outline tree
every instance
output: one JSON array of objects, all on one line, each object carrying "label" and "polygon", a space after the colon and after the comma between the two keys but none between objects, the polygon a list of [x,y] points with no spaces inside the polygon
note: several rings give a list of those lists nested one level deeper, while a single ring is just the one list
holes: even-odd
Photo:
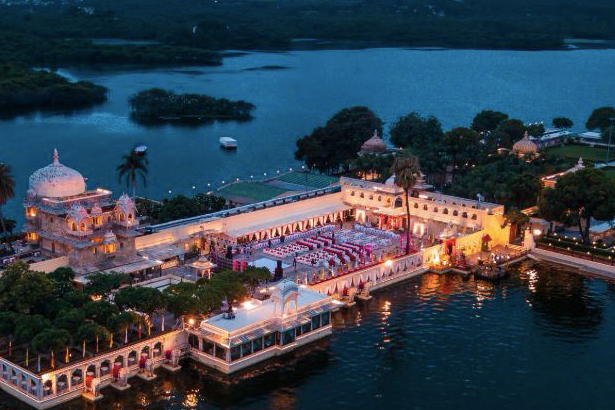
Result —
[{"label": "tree", "polygon": [[51,272],[47,275],[51,281],[55,284],[57,295],[62,296],[74,290],[72,282],[75,276],[75,272],[69,267],[61,267]]},{"label": "tree", "polygon": [[244,271],[240,273],[241,280],[248,288],[251,295],[260,283],[273,279],[271,273],[269,269],[264,267],[256,267],[248,266]]},{"label": "tree", "polygon": [[149,162],[145,155],[131,151],[129,154],[122,157],[123,162],[119,165],[117,167],[119,182],[121,183],[123,178],[125,178],[127,186],[132,185],[133,195],[133,201],[136,197],[136,185],[137,177],[140,177],[145,187],[146,185],[146,176],[148,172],[147,166]]},{"label": "tree", "polygon": [[101,273],[95,273],[88,276],[88,281],[84,288],[84,292],[89,295],[96,295],[105,298],[114,290],[125,284],[132,282],[132,277],[128,274],[111,271],[113,272]]},{"label": "tree", "polygon": [[395,158],[391,171],[394,176],[395,174],[394,180],[396,185],[404,190],[406,211],[406,254],[410,254],[410,221],[409,194],[411,190],[420,176],[420,166],[418,157],[405,153],[403,153]]},{"label": "tree", "polygon": [[245,297],[248,293],[246,287],[241,281],[240,275],[233,271],[229,270],[223,270],[212,277],[209,284],[222,295],[226,298],[228,306],[228,312],[232,314],[232,303]]},{"label": "tree", "polygon": [[523,138],[526,128],[522,121],[515,119],[510,119],[501,123],[492,134],[491,141],[494,143],[496,147],[511,148],[513,143]]},{"label": "tree", "polygon": [[390,131],[390,141],[397,147],[404,148],[417,147],[421,145],[432,145],[437,143],[443,135],[442,127],[438,119],[432,116],[424,117],[414,111],[404,116],[399,118]]},{"label": "tree", "polygon": [[563,221],[566,210],[563,202],[557,198],[557,192],[554,188],[548,187],[543,190],[540,197],[538,205],[540,213],[540,216],[549,222],[549,228],[548,233],[553,233],[553,223],[557,221]]},{"label": "tree", "polygon": [[611,107],[602,107],[594,110],[588,119],[586,123],[586,128],[589,130],[600,130],[603,135],[603,139],[607,139],[609,135],[605,135],[607,130],[611,127],[611,119],[615,118],[615,108]]},{"label": "tree", "polygon": [[31,313],[37,308],[43,306],[48,299],[54,296],[54,284],[44,273],[31,271],[26,263],[21,260],[10,265],[6,268],[0,281],[0,307],[7,310],[11,310],[27,314]]},{"label": "tree", "polygon": [[470,163],[478,157],[482,150],[478,133],[471,129],[462,127],[457,127],[445,133],[440,142],[440,151],[447,163],[455,168],[464,168],[473,165]]},{"label": "tree", "polygon": [[41,315],[20,315],[16,321],[15,332],[15,339],[20,343],[29,343],[38,334],[44,330],[50,328],[52,325],[50,321]]},{"label": "tree", "polygon": [[572,128],[574,124],[572,120],[566,117],[556,117],[552,119],[552,124],[555,128],[562,129],[568,129]]},{"label": "tree", "polygon": [[343,166],[347,171],[351,161],[357,157],[362,144],[372,136],[375,130],[382,136],[382,121],[368,107],[357,106],[344,109],[337,113],[328,121],[324,127],[318,127],[310,134],[298,139],[295,159],[304,161],[309,169],[315,168],[322,172],[336,172]]},{"label": "tree", "polygon": [[111,317],[117,315],[119,311],[118,307],[114,304],[104,300],[97,301],[91,301],[84,305],[83,310],[87,319],[89,319],[102,326],[106,325]]},{"label": "tree", "polygon": [[530,219],[528,215],[522,212],[516,207],[510,207],[506,212],[504,216],[506,223],[511,225],[515,229],[514,236],[517,237],[522,230],[525,225],[529,223]]},{"label": "tree", "polygon": [[559,178],[555,186],[552,199],[560,202],[560,206],[564,208],[564,218],[575,220],[584,243],[589,243],[590,239],[589,232],[592,218],[597,220],[608,221],[615,219],[615,186],[612,181],[603,170],[586,168],[576,172],[566,174]]},{"label": "tree", "polygon": [[484,110],[477,114],[474,118],[472,122],[471,128],[479,133],[488,132],[492,132],[504,121],[508,120],[509,116],[506,114],[498,111],[488,110]]},{"label": "tree", "polygon": [[105,327],[95,323],[90,322],[82,324],[77,330],[76,333],[76,340],[85,341],[85,343],[96,343],[96,348],[95,350],[98,354],[99,343],[107,343],[110,339],[110,333]]},{"label": "tree", "polygon": [[118,333],[123,330],[124,336],[124,343],[127,343],[128,339],[128,328],[132,325],[137,325],[143,322],[142,316],[130,311],[124,311],[120,313],[109,318],[107,323],[107,327],[111,332]]},{"label": "tree", "polygon": [[48,328],[39,333],[32,341],[32,348],[36,353],[50,352],[51,356],[51,367],[55,368],[54,359],[54,351],[60,350],[69,345],[71,338],[70,333],[63,329]]},{"label": "tree", "polygon": [[151,334],[152,317],[156,312],[165,308],[166,306],[166,300],[163,294],[159,291],[157,289],[145,287],[131,287],[122,289],[115,294],[114,301],[120,309],[129,308],[135,309],[145,315],[145,321],[148,328],[148,334]]},{"label": "tree", "polygon": [[82,325],[85,320],[85,312],[81,309],[74,308],[72,309],[63,311],[58,314],[54,321],[55,327],[66,330],[71,334],[75,334],[78,328]]},{"label": "tree", "polygon": [[4,337],[7,339],[9,347],[8,352],[9,356],[11,355],[11,351],[10,346],[13,339],[18,321],[22,315],[16,313],[11,311],[0,311],[0,337]]},{"label": "tree", "polygon": [[7,226],[4,218],[2,212],[2,207],[8,200],[14,196],[15,182],[12,173],[12,169],[10,165],[4,163],[0,163],[0,223],[9,249],[11,249],[10,238],[8,234]]},{"label": "tree", "polygon": [[533,123],[535,124],[530,124],[526,126],[526,130],[530,136],[537,137],[538,137],[542,136],[545,132],[546,131],[544,125],[539,123]]}]

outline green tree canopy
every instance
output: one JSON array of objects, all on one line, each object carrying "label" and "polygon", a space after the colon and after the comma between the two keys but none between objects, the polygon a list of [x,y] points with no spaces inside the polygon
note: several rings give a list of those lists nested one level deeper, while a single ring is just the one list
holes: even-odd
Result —
[{"label": "green tree canopy", "polygon": [[545,132],[545,128],[543,124],[537,123],[533,123],[535,124],[530,124],[526,126],[526,130],[530,136],[537,137],[538,137],[542,136]]},{"label": "green tree canopy", "polygon": [[553,196],[548,198],[560,202],[559,206],[563,207],[569,218],[576,220],[579,231],[584,242],[589,243],[589,231],[592,218],[601,221],[610,221],[615,219],[615,185],[605,172],[598,169],[586,168],[576,172],[566,174],[559,178],[555,186]]},{"label": "green tree canopy", "polygon": [[70,343],[71,339],[70,333],[64,329],[49,328],[44,330],[35,337],[34,338],[31,345],[34,351],[38,353],[42,353],[50,351],[57,351],[62,349]]},{"label": "green tree canopy", "polygon": [[101,272],[99,273],[95,273],[88,276],[88,281],[84,289],[85,293],[91,295],[98,295],[106,298],[113,290],[117,289],[122,285],[130,283],[132,280],[131,275],[119,272]]},{"label": "green tree canopy", "polygon": [[362,144],[372,136],[375,130],[382,136],[382,121],[368,107],[358,106],[343,109],[331,118],[324,127],[318,127],[310,134],[298,139],[294,158],[305,162],[308,168],[315,168],[322,172],[333,172],[344,166],[347,170],[351,161],[357,157]]},{"label": "green tree canopy", "polygon": [[440,142],[440,151],[448,165],[452,165],[457,168],[464,168],[471,167],[473,163],[482,153],[483,148],[479,141],[480,139],[478,133],[471,129],[462,127],[457,127],[445,133]]},{"label": "green tree canopy", "polygon": [[484,132],[491,132],[495,130],[504,121],[508,120],[509,116],[506,114],[498,111],[488,110],[484,110],[477,114],[474,118],[472,122],[471,128],[479,133]]},{"label": "green tree canopy", "polygon": [[410,192],[420,176],[420,165],[418,157],[410,155],[406,150],[395,158],[390,172],[395,175],[394,179],[395,185],[396,185],[404,190],[406,213],[406,254],[410,254],[410,219],[409,196]]},{"label": "green tree canopy", "polygon": [[522,121],[515,119],[510,119],[501,123],[492,134],[491,141],[496,147],[507,148],[511,148],[514,143],[523,138],[526,128]]},{"label": "green tree canopy", "polygon": [[102,326],[106,325],[110,318],[118,314],[119,310],[115,304],[102,300],[97,301],[91,301],[84,305],[83,310],[87,318]]},{"label": "green tree canopy", "polygon": [[73,309],[62,311],[57,316],[54,321],[54,325],[58,328],[66,330],[70,333],[74,334],[78,328],[82,325],[85,320],[85,312],[81,309],[73,308]]},{"label": "green tree canopy", "polygon": [[574,124],[572,120],[566,117],[554,117],[552,121],[552,125],[557,128],[562,129],[568,129],[572,128]]},{"label": "green tree canopy", "polygon": [[47,319],[41,315],[21,315],[16,322],[15,335],[16,340],[21,343],[28,343],[33,340],[36,335],[49,328],[52,327],[52,323]]},{"label": "green tree canopy", "polygon": [[432,116],[424,117],[415,112],[412,112],[399,118],[390,131],[390,138],[395,147],[406,148],[437,144],[443,135],[442,127],[438,119]]},{"label": "green tree canopy", "polygon": [[210,286],[224,296],[227,300],[230,313],[232,303],[241,299],[247,296],[248,292],[244,284],[242,283],[240,274],[231,270],[223,270],[213,276],[210,282]]},{"label": "green tree canopy", "polygon": [[603,133],[610,128],[611,124],[611,119],[615,117],[615,108],[611,107],[602,107],[594,110],[588,119],[586,123],[586,128],[589,130],[599,130]]},{"label": "green tree canopy", "polygon": [[110,340],[110,333],[105,327],[98,324],[90,322],[86,322],[79,327],[75,333],[75,337],[76,341],[84,340],[88,343],[95,343],[98,337],[98,342],[102,343],[106,342]]},{"label": "green tree canopy", "polygon": [[559,221],[565,221],[566,210],[564,202],[557,197],[558,192],[554,188],[548,187],[543,190],[540,197],[538,205],[539,206],[540,216],[549,222],[549,232],[553,232],[553,223]]}]

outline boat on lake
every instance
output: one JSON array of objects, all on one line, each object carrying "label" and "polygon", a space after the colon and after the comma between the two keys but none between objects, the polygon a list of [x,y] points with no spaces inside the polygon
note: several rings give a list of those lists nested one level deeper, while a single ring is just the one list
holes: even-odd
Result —
[{"label": "boat on lake", "polygon": [[221,137],[219,140],[220,144],[222,148],[231,149],[236,149],[237,147],[237,142],[238,141],[233,138],[229,137]]},{"label": "boat on lake", "polygon": [[147,150],[147,146],[143,144],[136,145],[133,151],[136,155],[141,155],[141,156],[145,155]]}]

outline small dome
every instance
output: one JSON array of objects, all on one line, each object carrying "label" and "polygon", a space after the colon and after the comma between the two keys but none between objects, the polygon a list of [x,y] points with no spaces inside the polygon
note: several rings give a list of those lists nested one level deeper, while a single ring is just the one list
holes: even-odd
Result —
[{"label": "small dome", "polygon": [[395,181],[395,174],[393,174],[385,181],[385,185],[388,186],[392,187],[396,186]]},{"label": "small dome", "polygon": [[284,279],[278,283],[275,287],[271,294],[272,298],[276,298],[280,300],[285,300],[287,296],[291,293],[298,292],[299,288],[297,284],[293,281],[289,279]]},{"label": "small dome", "polygon": [[365,141],[361,148],[361,152],[366,153],[381,153],[387,150],[387,146],[385,142],[378,136],[378,132],[376,130],[372,137]]},{"label": "small dome", "polygon": [[94,215],[101,215],[102,213],[102,209],[97,202],[91,209],[91,214]]},{"label": "small dome", "polygon": [[519,155],[536,154],[538,149],[535,143],[530,140],[527,130],[523,138],[514,144],[512,150]]},{"label": "small dome", "polygon": [[117,202],[117,208],[126,214],[133,213],[136,209],[136,207],[133,201],[128,195],[124,193],[120,197]]},{"label": "small dome", "polygon": [[68,216],[76,221],[78,224],[89,217],[87,210],[82,206],[74,203],[68,213]]},{"label": "small dome", "polygon": [[110,244],[115,243],[117,242],[117,238],[115,234],[111,231],[107,231],[104,236],[103,239],[102,243],[105,244]]},{"label": "small dome", "polygon": [[86,189],[85,181],[82,175],[77,171],[59,163],[59,156],[57,150],[54,150],[53,159],[53,163],[34,172],[29,179],[29,188],[35,192],[37,196],[55,198],[68,197],[82,194]]}]

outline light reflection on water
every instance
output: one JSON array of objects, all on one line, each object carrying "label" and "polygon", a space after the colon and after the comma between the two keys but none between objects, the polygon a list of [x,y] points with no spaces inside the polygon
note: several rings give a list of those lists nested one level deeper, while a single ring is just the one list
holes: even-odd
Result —
[{"label": "light reflection on water", "polygon": [[[615,375],[614,285],[602,280],[587,277],[555,267],[527,262],[517,267],[510,278],[496,284],[450,275],[427,274],[374,294],[373,300],[333,315],[334,334],[293,356],[279,359],[229,378],[189,361],[183,363],[184,369],[175,375],[158,370],[158,378],[150,384],[133,377],[129,392],[119,393],[109,388],[103,389],[104,399],[94,404],[76,400],[58,408],[64,410],[201,409],[300,409],[327,408],[464,409],[580,409],[591,403],[591,409],[612,409],[612,381]],[[1,395],[0,410],[26,408],[7,396]]]}]

